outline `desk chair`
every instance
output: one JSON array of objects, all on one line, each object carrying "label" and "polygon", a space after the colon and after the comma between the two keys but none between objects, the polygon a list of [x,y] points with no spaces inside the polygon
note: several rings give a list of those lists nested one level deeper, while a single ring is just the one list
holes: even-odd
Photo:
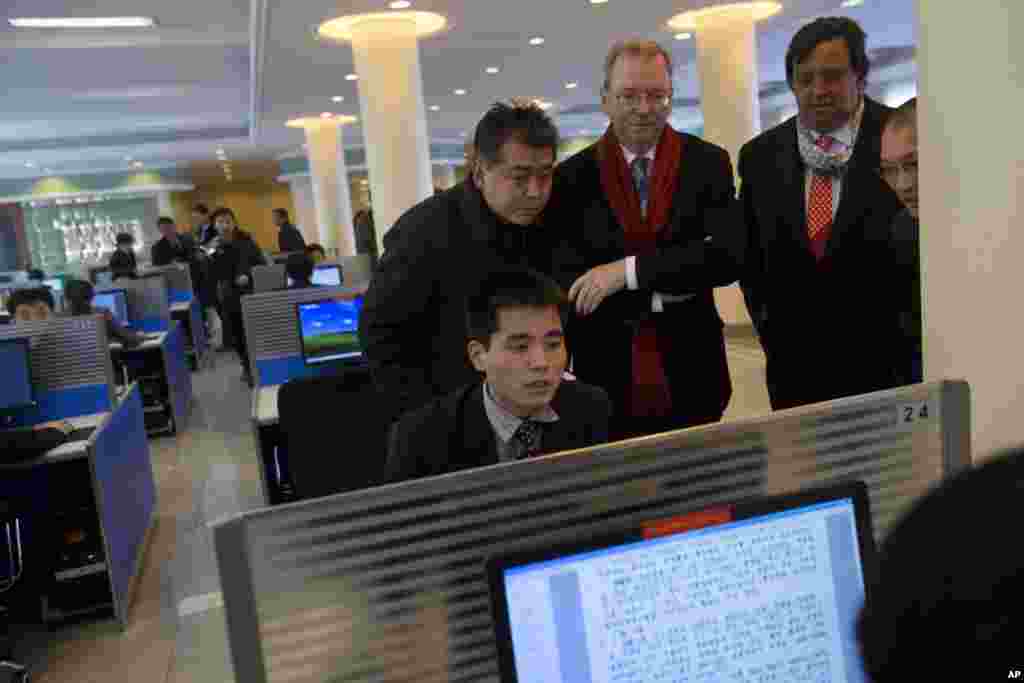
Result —
[{"label": "desk chair", "polygon": [[284,449],[287,456],[287,466],[297,499],[309,499],[384,484],[386,457],[386,436],[388,424],[385,413],[378,408],[380,401],[366,368],[352,368],[334,376],[293,380],[281,387],[278,397],[279,421]]},{"label": "desk chair", "polygon": [[[0,499],[0,542],[4,543],[8,549],[6,564],[10,571],[10,578],[0,580],[0,600],[4,599],[20,580],[23,570],[23,560],[17,514],[9,502]],[[5,675],[17,683],[28,683],[29,675],[26,667],[12,659],[12,649],[10,641],[9,609],[0,603],[0,637],[4,642],[4,647],[0,649],[0,675]]]}]

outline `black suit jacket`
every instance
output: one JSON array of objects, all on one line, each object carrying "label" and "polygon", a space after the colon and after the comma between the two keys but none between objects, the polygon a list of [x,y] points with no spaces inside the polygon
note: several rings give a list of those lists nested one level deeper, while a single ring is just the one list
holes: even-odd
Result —
[{"label": "black suit jacket", "polygon": [[299,230],[292,224],[287,223],[279,229],[278,243],[280,252],[294,252],[303,251],[306,245],[303,237]]},{"label": "black suit jacket", "polygon": [[479,290],[480,282],[490,273],[503,267],[526,266],[549,273],[550,245],[544,225],[524,227],[502,223],[470,181],[429,198],[407,211],[384,237],[385,251],[375,270],[361,312],[359,334],[377,389],[387,397],[384,403],[393,418],[480,378],[468,360],[465,312],[467,294]]},{"label": "black suit jacket", "polygon": [[745,297],[767,355],[768,388],[773,408],[785,408],[888,388],[896,385],[891,359],[898,335],[890,279],[892,219],[902,208],[897,197],[878,175],[881,132],[890,110],[866,98],[863,119],[854,151],[845,173],[839,206],[822,263],[817,263],[811,252],[806,229],[806,170],[798,148],[795,117],[758,136],[740,150],[742,231],[746,241],[740,275]]},{"label": "black suit jacket", "polygon": [[115,250],[110,259],[109,265],[114,279],[121,277],[135,278],[137,273],[137,260],[134,252],[125,253],[119,250]]},{"label": "black suit jacket", "polygon": [[[416,478],[439,475],[498,463],[496,436],[483,404],[483,383],[477,381],[405,415],[393,425],[389,436],[388,459],[389,480],[393,482]],[[611,405],[607,395],[602,389],[576,381],[563,381],[550,404],[559,417],[557,422],[545,424],[541,443],[542,455],[601,444],[607,441]]]},{"label": "black suit jacket", "polygon": [[189,233],[179,233],[177,247],[173,246],[169,240],[162,238],[152,245],[151,252],[151,258],[153,266],[164,266],[176,262],[187,263],[191,264],[196,261],[198,257],[195,239]]},{"label": "black suit jacket", "polygon": [[[711,269],[703,264],[704,244],[722,212],[729,212],[735,196],[732,168],[726,151],[695,136],[684,134],[678,185],[666,229],[659,235],[657,253],[637,258],[638,291],[621,291],[607,298],[591,316],[581,317],[573,313],[566,335],[573,361],[573,372],[580,380],[604,387],[612,398],[618,422],[625,414],[632,378],[631,346],[635,321],[653,318],[667,343],[662,355],[673,400],[673,415],[666,428],[679,428],[720,420],[732,394],[720,318],[713,300]],[[625,233],[602,189],[596,146],[591,146],[559,165],[556,175],[549,220],[552,232],[563,237],[553,255],[553,268],[560,284],[568,291],[575,279],[593,267],[625,258]],[[670,294],[691,291],[680,287],[679,276],[685,272],[690,281],[703,279],[692,300],[666,305],[663,313],[652,313],[652,294],[656,291]]]}]

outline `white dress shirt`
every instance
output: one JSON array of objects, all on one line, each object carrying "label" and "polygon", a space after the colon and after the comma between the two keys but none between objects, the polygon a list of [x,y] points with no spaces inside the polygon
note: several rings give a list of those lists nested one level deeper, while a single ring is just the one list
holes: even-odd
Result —
[{"label": "white dress shirt", "polygon": [[[668,303],[688,300],[694,296],[693,294],[685,295],[672,295],[654,292],[652,296],[652,312],[663,312],[664,303]],[[626,275],[627,289],[632,290],[639,289],[636,267],[636,256],[627,256],[626,261]],[[655,148],[652,148],[643,156],[649,160],[648,178],[653,174],[655,154]],[[628,167],[632,168],[632,163],[638,156],[623,146],[622,150]]]}]

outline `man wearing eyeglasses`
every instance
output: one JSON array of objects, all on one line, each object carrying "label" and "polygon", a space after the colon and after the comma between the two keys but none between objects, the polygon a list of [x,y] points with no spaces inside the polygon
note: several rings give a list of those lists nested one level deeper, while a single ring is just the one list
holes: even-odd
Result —
[{"label": "man wearing eyeglasses", "polygon": [[920,274],[917,127],[916,97],[901,105],[889,118],[882,135],[881,150],[880,175],[899,197],[906,209],[898,214],[893,223],[891,234],[893,242],[891,252],[894,258],[894,289],[899,305],[899,321],[903,339],[897,364],[899,384],[921,383],[923,377]]},{"label": "man wearing eyeglasses", "polygon": [[654,41],[632,40],[613,45],[606,60],[601,105],[611,122],[603,138],[561,164],[557,169],[551,210],[563,238],[553,257],[556,277],[569,292],[574,311],[567,334],[574,374],[581,380],[605,388],[615,408],[610,432],[615,440],[719,421],[730,399],[731,389],[721,322],[713,301],[711,281],[697,292],[678,295],[675,276],[687,266],[689,249],[708,238],[715,213],[727,209],[734,200],[733,172],[727,152],[692,135],[675,131],[668,123],[673,96],[671,55]]}]

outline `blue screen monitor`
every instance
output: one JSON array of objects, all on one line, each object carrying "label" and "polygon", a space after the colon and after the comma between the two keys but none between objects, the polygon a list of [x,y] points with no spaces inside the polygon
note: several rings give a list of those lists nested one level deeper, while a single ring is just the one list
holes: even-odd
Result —
[{"label": "blue screen monitor", "polygon": [[94,295],[92,304],[94,309],[100,309],[109,311],[115,321],[123,326],[129,325],[127,300],[127,292],[123,289],[116,289],[103,292],[99,292]]},{"label": "blue screen monitor", "polygon": [[296,304],[301,348],[306,365],[316,365],[337,360],[362,360],[363,353],[358,336],[359,318],[363,303],[362,296],[351,299],[329,299]]},{"label": "blue screen monitor", "polygon": [[856,619],[864,602],[875,555],[865,485],[859,483],[705,511],[676,518],[649,521],[623,535],[488,560],[502,683],[537,681],[822,681],[866,683],[856,635]]},{"label": "blue screen monitor", "polygon": [[33,405],[34,401],[31,377],[29,343],[27,339],[9,339],[0,341],[0,371],[3,375],[4,381],[0,383],[0,413],[26,407]]},{"label": "blue screen monitor", "polygon": [[341,266],[334,264],[327,265],[319,265],[315,267],[311,280],[312,284],[323,286],[340,286],[342,282]]}]

